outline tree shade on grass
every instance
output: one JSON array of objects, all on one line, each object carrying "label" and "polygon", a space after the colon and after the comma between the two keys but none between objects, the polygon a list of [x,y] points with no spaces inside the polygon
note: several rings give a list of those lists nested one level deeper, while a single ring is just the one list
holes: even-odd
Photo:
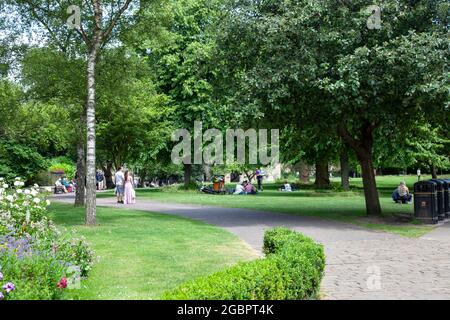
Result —
[{"label": "tree shade on grass", "polygon": [[[391,198],[391,193],[398,185],[400,181],[405,180],[412,191],[413,184],[418,178],[414,176],[384,176],[376,178],[379,186],[380,200],[383,210],[383,217],[378,219],[367,217],[362,189],[362,182],[360,178],[351,179],[352,192],[338,192],[331,190],[315,190],[310,186],[303,186],[299,192],[286,193],[278,191],[276,184],[265,184],[264,191],[255,196],[217,195],[209,195],[195,191],[179,192],[163,192],[153,189],[137,189],[137,199],[147,199],[166,202],[186,203],[239,208],[312,216],[348,222],[372,229],[394,233],[409,237],[419,237],[430,231],[434,227],[418,225],[414,222],[410,223],[399,223],[391,222],[391,216],[398,214],[413,214],[413,204],[402,205],[394,203]],[[99,194],[99,197],[107,197],[113,194],[108,192]]]},{"label": "tree shade on grass", "polygon": [[98,207],[98,225],[94,227],[84,227],[84,210],[70,205],[53,203],[50,208],[51,218],[60,226],[75,229],[89,241],[98,258],[88,279],[83,281],[81,289],[67,290],[67,299],[155,299],[164,291],[175,287],[186,280],[209,274],[241,261],[255,258],[256,254],[233,235],[211,225],[174,216],[148,212],[105,208]]}]

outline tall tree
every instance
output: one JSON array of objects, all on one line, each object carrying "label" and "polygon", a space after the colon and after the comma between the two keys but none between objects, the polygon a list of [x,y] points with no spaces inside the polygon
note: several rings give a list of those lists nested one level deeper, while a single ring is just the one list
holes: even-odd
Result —
[{"label": "tall tree", "polygon": [[[143,33],[136,35],[132,41],[138,51],[147,52],[149,65],[155,73],[157,89],[170,99],[169,106],[173,108],[172,119],[176,128],[183,128],[193,132],[194,121],[202,121],[204,130],[218,126],[223,127],[224,108],[214,101],[212,83],[216,75],[217,67],[211,62],[213,57],[214,41],[213,32],[220,16],[219,0],[181,0],[166,2],[160,14],[164,16],[163,22],[158,27],[162,29],[156,38],[154,34]],[[185,163],[184,168],[184,176],[185,186],[189,185],[193,169],[191,163]],[[144,14],[141,21],[142,28],[149,26],[148,15]]]},{"label": "tall tree", "polygon": [[[131,8],[137,10],[146,5],[147,1],[129,0],[116,1],[112,0],[94,0],[88,1],[78,0],[74,1],[58,0],[7,0],[13,5],[15,10],[21,13],[24,20],[29,26],[39,26],[39,30],[44,34],[49,42],[54,44],[63,52],[73,50],[73,39],[81,39],[83,44],[84,56],[86,63],[86,97],[85,102],[87,138],[86,157],[86,171],[87,175],[86,184],[87,189],[86,196],[86,224],[93,225],[96,221],[96,182],[95,178],[96,168],[96,137],[95,133],[96,121],[95,111],[96,107],[96,90],[97,62],[104,47],[109,43],[119,40],[120,31],[131,24],[133,16]],[[75,16],[72,31],[64,23],[68,18],[67,9],[74,5],[78,5],[82,13],[80,21]],[[81,47],[78,43],[76,47]]]},{"label": "tall tree", "polygon": [[347,145],[353,149],[362,168],[362,172],[367,213],[376,215],[382,213],[374,173],[374,139],[376,132],[382,128],[389,128],[394,131],[409,131],[418,121],[427,122],[427,113],[442,116],[448,111],[448,51],[447,22],[448,2],[443,0],[431,0],[416,2],[401,0],[387,0],[380,4],[383,15],[380,29],[367,28],[367,22],[373,12],[367,10],[373,2],[364,0],[346,1],[324,1],[304,0],[282,1],[269,0],[265,1],[233,1],[228,16],[224,21],[219,43],[229,62],[228,66],[241,74],[238,91],[258,105],[267,117],[287,109],[295,116],[290,118],[293,123],[302,123],[306,126],[316,127],[324,123],[338,134]]}]

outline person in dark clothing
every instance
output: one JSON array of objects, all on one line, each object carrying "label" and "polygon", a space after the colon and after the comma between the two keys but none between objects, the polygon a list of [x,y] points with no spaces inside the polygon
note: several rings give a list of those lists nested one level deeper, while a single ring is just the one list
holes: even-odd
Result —
[{"label": "person in dark clothing", "polygon": [[258,191],[263,191],[262,183],[263,181],[263,177],[264,175],[262,170],[260,169],[262,168],[258,168],[255,173],[257,179]]}]

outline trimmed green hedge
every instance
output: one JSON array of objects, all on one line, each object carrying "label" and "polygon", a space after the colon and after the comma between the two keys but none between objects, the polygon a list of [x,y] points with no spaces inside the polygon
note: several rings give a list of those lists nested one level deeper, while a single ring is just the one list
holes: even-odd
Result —
[{"label": "trimmed green hedge", "polygon": [[285,228],[275,228],[266,232],[264,238],[264,251],[266,258],[238,264],[230,268],[220,271],[208,276],[199,278],[185,283],[174,289],[163,294],[162,299],[175,300],[206,300],[210,299],[225,300],[277,300],[300,299],[318,299],[319,290],[325,264],[325,259],[322,245],[316,244],[313,240],[298,233]]}]

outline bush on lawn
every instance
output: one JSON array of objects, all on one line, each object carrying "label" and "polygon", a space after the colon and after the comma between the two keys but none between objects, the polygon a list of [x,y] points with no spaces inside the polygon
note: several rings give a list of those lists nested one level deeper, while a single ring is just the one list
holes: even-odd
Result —
[{"label": "bush on lawn", "polygon": [[317,299],[325,263],[324,253],[321,245],[315,243],[309,238],[285,228],[276,228],[266,232],[264,240],[264,250],[267,258],[237,264],[236,266],[217,272],[211,275],[193,280],[163,294],[162,299],[179,300],[204,300],[208,299],[243,300],[276,300],[299,299]]},{"label": "bush on lawn", "polygon": [[[8,185],[0,178],[0,280],[7,279],[7,284],[0,285],[0,300],[5,299],[57,299],[62,296],[62,292],[67,284],[67,278],[75,276],[87,276],[93,262],[93,253],[84,239],[76,237],[74,233],[61,232],[46,215],[49,202],[38,190],[38,186],[23,188],[24,184],[18,177],[14,182],[13,188]],[[13,284],[13,289],[3,289],[8,284]]]}]

